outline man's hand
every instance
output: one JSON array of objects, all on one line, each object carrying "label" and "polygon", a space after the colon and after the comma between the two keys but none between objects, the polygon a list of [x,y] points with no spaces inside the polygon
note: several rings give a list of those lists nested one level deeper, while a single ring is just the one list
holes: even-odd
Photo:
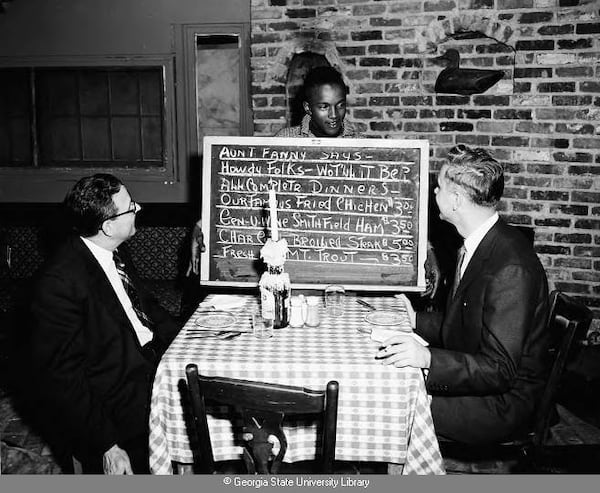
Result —
[{"label": "man's hand", "polygon": [[103,454],[103,469],[105,474],[110,475],[133,474],[133,473],[128,454],[122,449],[115,444],[107,451]]},{"label": "man's hand", "polygon": [[427,250],[427,256],[425,262],[426,289],[421,296],[426,296],[432,299],[436,294],[441,282],[441,271],[434,251],[432,246],[428,241]]},{"label": "man's hand", "polygon": [[382,364],[398,367],[430,368],[431,356],[429,349],[418,342],[409,335],[399,333],[384,341],[381,348],[376,355]]},{"label": "man's hand", "polygon": [[186,276],[188,276],[192,273],[198,276],[199,270],[200,254],[205,251],[205,247],[203,237],[203,233],[201,227],[201,221],[199,220],[194,226],[191,237],[191,255],[190,264],[186,273]]}]

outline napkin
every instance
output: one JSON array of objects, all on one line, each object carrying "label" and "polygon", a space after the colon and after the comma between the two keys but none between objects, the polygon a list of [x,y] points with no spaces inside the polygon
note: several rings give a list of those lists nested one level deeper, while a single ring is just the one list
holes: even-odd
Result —
[{"label": "napkin", "polygon": [[243,307],[247,301],[247,297],[238,295],[222,294],[224,295],[214,295],[211,301],[211,306],[219,310],[225,310]]},{"label": "napkin", "polygon": [[413,338],[420,344],[424,346],[429,346],[428,342],[421,337],[417,334],[413,332],[409,332],[401,331],[393,329],[377,327],[372,329],[371,336],[371,340],[378,342],[382,342],[388,339],[393,336],[398,334]]}]

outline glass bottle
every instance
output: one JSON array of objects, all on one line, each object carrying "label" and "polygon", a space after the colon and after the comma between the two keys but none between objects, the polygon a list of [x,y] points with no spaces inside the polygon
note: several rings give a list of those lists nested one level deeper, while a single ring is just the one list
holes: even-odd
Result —
[{"label": "glass bottle", "polygon": [[269,318],[274,320],[273,328],[277,329],[286,327],[289,323],[291,290],[291,285],[289,275],[283,271],[283,266],[275,266],[267,265],[267,271],[262,274],[259,283],[261,298],[261,309],[264,318]]}]

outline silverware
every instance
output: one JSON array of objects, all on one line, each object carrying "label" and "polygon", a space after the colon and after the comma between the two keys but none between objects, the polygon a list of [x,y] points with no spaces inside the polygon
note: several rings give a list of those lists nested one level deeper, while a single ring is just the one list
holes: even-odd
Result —
[{"label": "silverware", "polygon": [[356,299],[356,302],[370,309],[371,310],[375,311],[376,309],[374,306],[365,301],[360,299]]},{"label": "silverware", "polygon": [[185,339],[198,339],[217,338],[223,340],[229,340],[240,336],[243,332],[233,331],[224,331],[216,332],[203,331],[205,332],[201,335],[198,333],[192,335],[188,335]]}]

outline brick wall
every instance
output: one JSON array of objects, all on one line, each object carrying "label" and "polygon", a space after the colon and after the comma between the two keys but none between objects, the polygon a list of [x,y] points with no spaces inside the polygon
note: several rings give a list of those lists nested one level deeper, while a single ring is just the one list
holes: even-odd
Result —
[{"label": "brick wall", "polygon": [[[286,124],[288,113],[285,91],[287,68],[294,54],[309,51],[321,54],[344,75],[350,90],[348,115],[370,138],[426,138],[431,144],[430,170],[436,172],[448,148],[458,143],[487,147],[507,166],[507,185],[501,212],[508,222],[535,227],[535,244],[553,288],[558,288],[584,301],[600,320],[600,0],[252,0],[252,90],[256,135],[270,135]],[[433,60],[451,46],[461,52],[461,65],[505,70],[504,80],[483,94],[468,96],[436,94],[432,86],[442,67]],[[482,33],[476,39],[462,33],[466,32]]]}]

